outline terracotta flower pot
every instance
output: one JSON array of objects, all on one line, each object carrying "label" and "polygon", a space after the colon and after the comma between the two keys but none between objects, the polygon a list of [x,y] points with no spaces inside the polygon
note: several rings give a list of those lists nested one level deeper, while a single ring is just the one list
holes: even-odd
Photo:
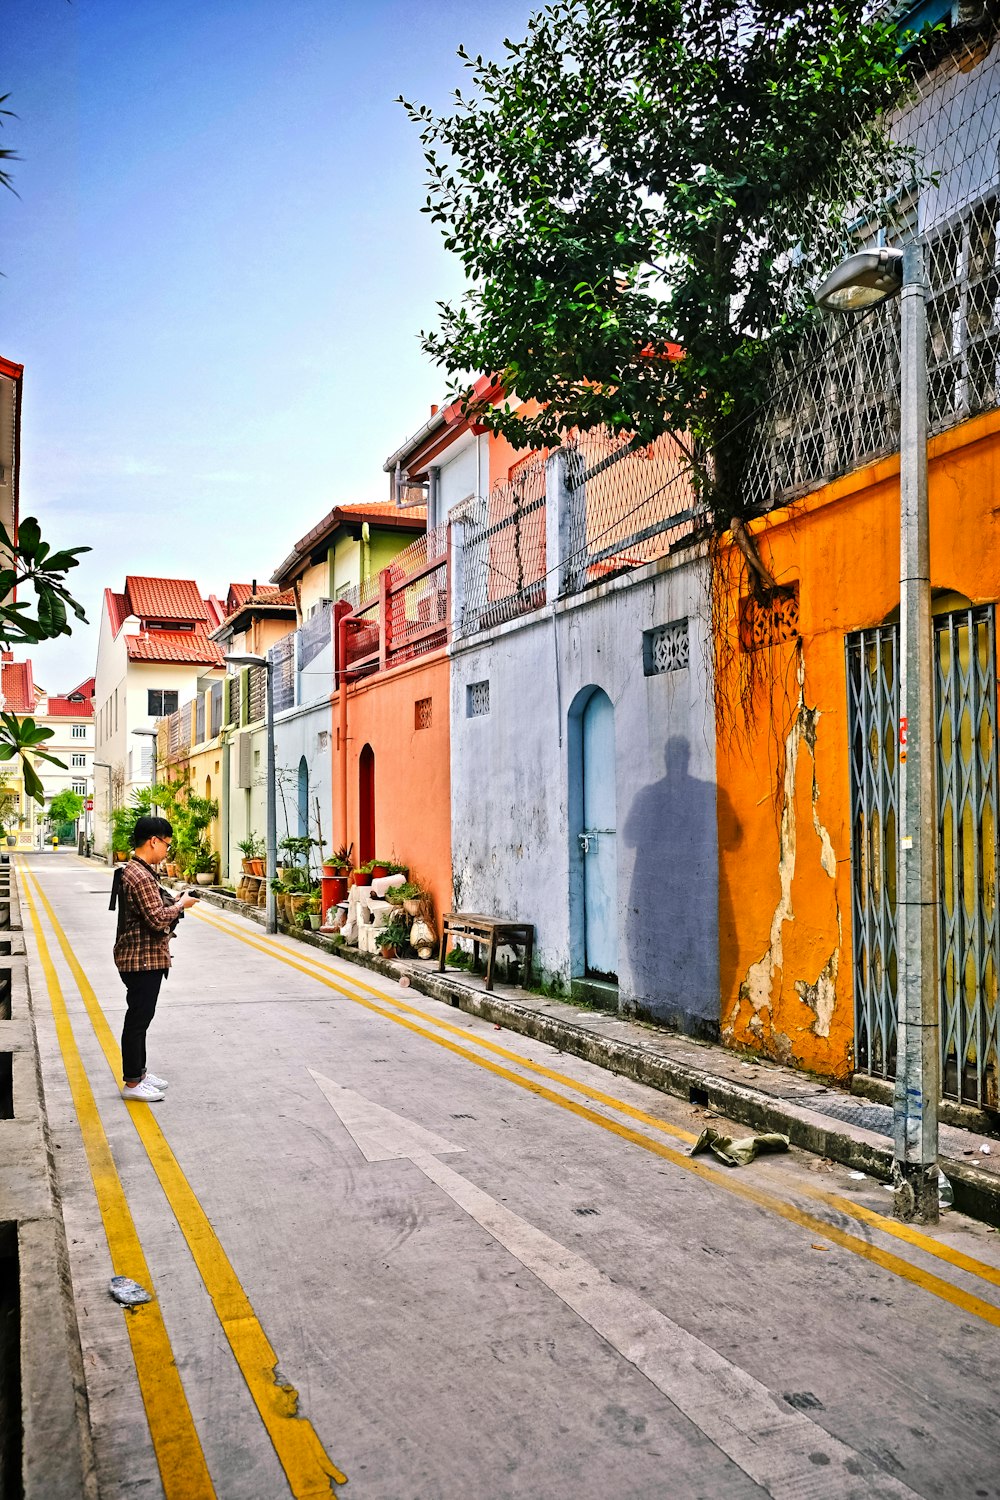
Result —
[{"label": "terracotta flower pot", "polygon": [[251,868],[250,873],[258,877],[263,876],[265,871],[265,860],[261,858],[255,858],[250,861]]},{"label": "terracotta flower pot", "polygon": [[368,871],[355,870],[351,872],[350,883],[357,886],[369,884],[371,878]]},{"label": "terracotta flower pot", "polygon": [[369,873],[369,881],[379,878],[385,878],[389,872],[387,866],[375,864]]}]

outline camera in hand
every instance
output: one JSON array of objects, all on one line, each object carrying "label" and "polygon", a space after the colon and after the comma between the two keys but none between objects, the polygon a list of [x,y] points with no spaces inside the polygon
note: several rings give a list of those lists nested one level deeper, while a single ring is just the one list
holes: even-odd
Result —
[{"label": "camera in hand", "polygon": [[189,897],[198,900],[202,899],[203,891],[196,889],[190,889],[184,893]]}]

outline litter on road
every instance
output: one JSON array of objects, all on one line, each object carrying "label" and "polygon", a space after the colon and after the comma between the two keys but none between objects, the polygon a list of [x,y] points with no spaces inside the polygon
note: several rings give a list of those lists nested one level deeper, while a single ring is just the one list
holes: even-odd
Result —
[{"label": "litter on road", "polygon": [[113,1276],[109,1283],[109,1293],[115,1301],[126,1307],[131,1307],[151,1302],[153,1298],[141,1285],[130,1278],[122,1276]]},{"label": "litter on road", "polygon": [[733,1167],[749,1164],[761,1153],[787,1151],[789,1147],[789,1136],[779,1133],[767,1133],[735,1139],[708,1127],[701,1133],[690,1154],[694,1156],[710,1151],[726,1164]]}]

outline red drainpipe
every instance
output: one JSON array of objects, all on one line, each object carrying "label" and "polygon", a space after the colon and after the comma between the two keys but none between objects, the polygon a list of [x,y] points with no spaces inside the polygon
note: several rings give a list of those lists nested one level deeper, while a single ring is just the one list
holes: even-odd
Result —
[{"label": "red drainpipe", "polygon": [[346,848],[350,842],[348,836],[348,774],[347,751],[347,691],[346,650],[347,626],[351,613],[349,607],[343,607],[337,619],[337,655],[338,711],[338,735],[340,810],[340,842]]}]

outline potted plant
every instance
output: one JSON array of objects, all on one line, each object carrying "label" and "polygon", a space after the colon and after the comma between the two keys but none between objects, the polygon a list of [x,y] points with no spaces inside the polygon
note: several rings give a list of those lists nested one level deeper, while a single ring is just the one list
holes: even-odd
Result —
[{"label": "potted plant", "polygon": [[382,857],[376,857],[370,862],[369,869],[370,879],[384,878],[392,872],[390,868],[390,862]]},{"label": "potted plant", "polygon": [[406,913],[412,917],[418,916],[427,894],[417,882],[408,881],[403,884],[389,888],[386,893],[386,900],[396,906],[401,906]]},{"label": "potted plant", "polygon": [[322,922],[320,898],[318,894],[309,897],[308,902],[302,914],[308,926],[313,930],[318,930]]},{"label": "potted plant", "polygon": [[204,887],[212,886],[216,881],[216,874],[217,856],[211,846],[205,841],[201,841],[191,861],[191,868],[197,884]]},{"label": "potted plant", "polygon": [[266,846],[263,839],[250,832],[245,839],[239,841],[238,846],[243,856],[243,867],[244,873],[256,876],[264,874],[264,864],[266,852]]},{"label": "potted plant", "polygon": [[392,958],[399,956],[408,946],[409,932],[408,925],[400,914],[394,914],[383,928],[379,929],[376,936],[383,957]]},{"label": "potted plant", "polygon": [[341,846],[325,855],[322,864],[322,873],[325,878],[336,878],[344,876],[351,869],[351,857],[353,850],[353,843],[348,846]]}]

